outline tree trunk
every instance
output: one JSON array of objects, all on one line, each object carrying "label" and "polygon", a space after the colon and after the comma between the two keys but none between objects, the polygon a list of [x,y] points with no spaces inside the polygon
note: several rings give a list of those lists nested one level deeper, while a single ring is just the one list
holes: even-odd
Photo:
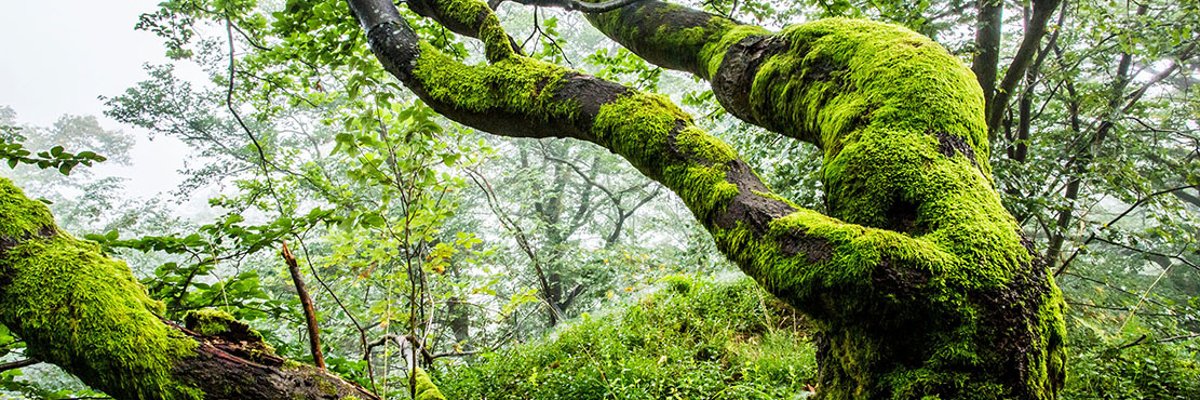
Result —
[{"label": "tree trunk", "polygon": [[[451,119],[499,135],[526,137],[570,137],[598,144],[624,157],[644,174],[675,192],[710,232],[721,250],[769,291],[809,315],[819,327],[820,398],[924,398],[1054,399],[1064,380],[1063,305],[1060,292],[1022,238],[1017,222],[1002,208],[990,174],[983,95],[969,70],[934,42],[901,27],[859,20],[831,19],[794,26],[777,33],[674,5],[647,0],[589,18],[599,29],[653,64],[691,72],[711,82],[719,100],[734,115],[778,133],[813,143],[825,151],[824,181],[831,212],[829,216],[799,207],[772,193],[728,145],[698,129],[688,115],[661,96],[648,94],[519,55],[488,6],[475,0],[409,0],[408,5],[416,12],[483,41],[489,65],[464,66],[419,39],[388,0],[348,0],[381,63],[430,106]],[[545,6],[555,1],[529,0]]]},{"label": "tree trunk", "polygon": [[29,199],[7,179],[0,178],[0,322],[26,341],[29,355],[56,365],[80,378],[84,383],[117,399],[325,399],[346,398],[373,399],[377,397],[360,387],[314,367],[289,362],[275,355],[255,332],[223,313],[201,312],[189,315],[186,328],[162,319],[162,304],[151,299],[124,263],[107,258],[94,243],[79,240],[58,229],[48,209],[41,202]]}]

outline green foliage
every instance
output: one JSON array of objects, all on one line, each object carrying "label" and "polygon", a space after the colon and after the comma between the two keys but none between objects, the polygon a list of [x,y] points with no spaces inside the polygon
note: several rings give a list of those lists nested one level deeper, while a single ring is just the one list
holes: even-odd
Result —
[{"label": "green foliage", "polygon": [[56,169],[64,175],[68,175],[78,165],[92,166],[93,163],[107,161],[105,157],[99,155],[92,151],[82,151],[76,154],[65,151],[63,146],[57,145],[46,151],[40,151],[35,154],[21,143],[26,138],[18,133],[21,128],[5,125],[0,125],[0,159],[4,159],[10,168],[15,168],[21,164],[35,165],[41,169]]},{"label": "green foliage", "polygon": [[1084,336],[1075,341],[1081,349],[1073,352],[1068,361],[1070,365],[1070,378],[1063,394],[1063,399],[1191,399],[1200,398],[1200,340],[1194,339],[1179,341],[1163,342],[1145,337],[1128,337],[1124,342]]},{"label": "green foliage", "polygon": [[448,398],[465,399],[672,399],[788,399],[801,397],[815,380],[814,349],[803,329],[804,325],[796,313],[744,278],[729,282],[686,276],[666,277],[657,291],[619,310],[597,317],[584,315],[541,340],[484,356],[478,364],[453,366],[436,380]]}]

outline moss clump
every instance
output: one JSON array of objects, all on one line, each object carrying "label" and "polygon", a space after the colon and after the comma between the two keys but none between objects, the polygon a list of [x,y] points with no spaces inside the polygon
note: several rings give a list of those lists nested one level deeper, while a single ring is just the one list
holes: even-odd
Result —
[{"label": "moss clump", "polygon": [[96,244],[76,239],[64,233],[41,237],[35,233],[46,227],[53,227],[49,212],[41,203],[27,198],[9,180],[0,178],[0,209],[4,212],[0,224],[0,242],[16,243],[0,255],[0,322],[27,340],[30,355],[62,367],[92,386],[116,397],[147,399],[199,399],[200,392],[173,379],[172,370],[175,363],[192,355],[197,343],[169,327],[160,320],[162,305],[150,298],[125,264],[103,256]]},{"label": "moss clump", "polygon": [[502,112],[523,115],[537,116],[545,121],[571,118],[578,109],[578,104],[571,101],[555,101],[554,96],[563,79],[571,71],[560,66],[522,57],[507,58],[485,66],[466,66],[448,56],[426,42],[421,42],[420,53],[412,73],[432,98],[455,106],[460,109],[476,112]]},{"label": "moss clump", "polygon": [[418,368],[414,370],[415,378],[415,388],[416,393],[415,400],[446,400],[446,397],[442,395],[437,386],[433,383],[428,375],[424,370]]},{"label": "moss clump", "polygon": [[477,30],[477,36],[485,45],[485,55],[488,60],[493,62],[511,57],[515,54],[513,47],[498,18],[485,1],[477,0],[427,0],[428,5],[440,11],[440,17],[452,20],[454,24],[470,27]]},{"label": "moss clump", "polygon": [[723,209],[739,192],[737,186],[726,179],[729,163],[738,158],[732,148],[692,125],[691,118],[662,95],[633,92],[602,106],[596,118],[592,131],[597,143],[621,155],[646,175],[661,182],[677,194],[698,218],[705,221]]},{"label": "moss clump", "polygon": [[236,340],[263,341],[262,335],[245,323],[237,320],[230,314],[224,311],[209,308],[189,311],[184,317],[184,324],[186,328],[204,336],[220,336]]},{"label": "moss clump", "polygon": [[5,178],[0,178],[0,201],[0,219],[0,238],[15,241],[39,235],[44,229],[54,229],[54,220],[47,207],[40,202],[32,201],[25,197],[22,191]]}]

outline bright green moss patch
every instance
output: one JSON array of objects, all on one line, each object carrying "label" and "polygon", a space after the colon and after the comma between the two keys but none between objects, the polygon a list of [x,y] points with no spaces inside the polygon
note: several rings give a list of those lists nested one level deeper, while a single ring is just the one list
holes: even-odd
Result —
[{"label": "bright green moss patch", "polygon": [[[29,355],[57,365],[79,377],[86,383],[115,396],[132,398],[192,399],[200,397],[198,391],[177,383],[171,376],[174,363],[193,354],[197,343],[161,322],[162,305],[150,298],[125,264],[103,256],[95,244],[76,239],[63,232],[48,238],[34,238],[20,242],[5,252],[0,260],[0,322],[27,340]],[[6,179],[0,179],[0,210],[4,211],[0,232],[22,232],[49,223],[49,213],[41,203],[27,198]]]},{"label": "bright green moss patch", "polygon": [[574,101],[556,102],[553,98],[563,79],[571,70],[556,65],[522,57],[507,58],[485,66],[467,66],[447,56],[424,41],[420,45],[421,53],[412,72],[431,97],[462,109],[480,113],[500,111],[524,115],[537,116],[545,120],[569,118],[578,110],[579,105]]},{"label": "bright green moss patch", "polygon": [[185,327],[201,335],[208,336],[220,336],[259,341],[263,340],[261,334],[250,327],[245,323],[237,320],[230,314],[224,311],[209,308],[189,311],[184,317]]},{"label": "bright green moss patch", "polygon": [[454,367],[439,379],[441,389],[450,399],[483,399],[595,400],[604,399],[712,399],[716,400],[769,399],[793,399],[808,393],[805,386],[816,383],[815,349],[805,330],[806,324],[797,314],[744,277],[729,283],[678,275],[664,279],[664,289],[612,313],[571,321],[542,340],[486,356],[482,364]]},{"label": "bright green moss patch", "polygon": [[982,110],[982,94],[970,71],[938,44],[914,32],[899,26],[863,20],[832,18],[793,26],[778,34],[791,45],[788,51],[764,61],[756,77],[751,94],[756,110],[768,120],[773,120],[782,133],[812,140],[828,148],[835,148],[853,132],[866,126],[931,134],[937,132],[964,138],[974,150],[979,161],[987,161],[987,147]]},{"label": "bright green moss patch", "polygon": [[40,202],[33,201],[25,197],[22,191],[5,178],[0,178],[0,219],[0,239],[17,240],[37,235],[42,229],[54,226],[54,221],[47,207]]},{"label": "bright green moss patch", "polygon": [[415,385],[416,393],[415,400],[446,400],[446,397],[442,395],[437,386],[433,383],[428,375],[424,370],[418,368],[413,372],[416,374],[415,379]]}]

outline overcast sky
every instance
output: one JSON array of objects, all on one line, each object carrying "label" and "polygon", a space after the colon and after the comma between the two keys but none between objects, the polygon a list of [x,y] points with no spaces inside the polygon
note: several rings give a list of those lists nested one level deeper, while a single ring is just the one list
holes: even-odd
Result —
[{"label": "overcast sky", "polygon": [[82,0],[41,1],[0,0],[0,101],[0,106],[7,105],[17,112],[19,124],[49,126],[62,114],[96,115],[105,129],[119,129],[133,134],[139,139],[133,153],[134,166],[125,168],[103,167],[98,170],[103,174],[124,176],[131,179],[126,185],[132,195],[147,196],[172,189],[182,178],[174,172],[181,167],[187,151],[181,143],[161,137],[152,142],[147,140],[145,133],[103,117],[104,105],[97,97],[117,95],[144,78],[143,63],[167,63],[162,46],[153,34],[132,29],[140,14],[154,10],[159,0],[86,1]]}]

